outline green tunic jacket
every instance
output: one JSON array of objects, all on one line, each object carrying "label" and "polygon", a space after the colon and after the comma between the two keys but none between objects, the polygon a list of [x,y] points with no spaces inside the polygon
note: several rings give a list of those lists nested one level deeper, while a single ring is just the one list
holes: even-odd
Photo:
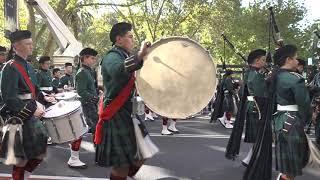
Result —
[{"label": "green tunic jacket", "polygon": [[74,80],[72,75],[65,74],[62,78],[61,76],[59,88],[62,88],[66,85],[73,87],[74,87]]},{"label": "green tunic jacket", "polygon": [[40,89],[46,87],[46,88],[51,87],[52,87],[52,79],[51,72],[49,70],[39,69],[39,70],[36,75],[38,83],[38,87],[39,85]]},{"label": "green tunic jacket", "polygon": [[248,91],[250,96],[265,97],[267,97],[267,86],[264,74],[260,73],[258,69],[251,67],[250,67],[248,72],[247,79],[247,83]]},{"label": "green tunic jacket", "polygon": [[[34,100],[22,100],[18,97],[19,95],[30,94],[31,92],[25,81],[20,73],[14,65],[9,61],[4,67],[2,72],[1,85],[1,91],[3,100],[6,105],[7,109],[13,114],[18,116],[24,120],[31,118],[31,117],[36,109],[36,105]],[[25,60],[19,56],[15,56],[14,58],[16,62],[22,66],[25,70],[29,76],[36,89],[36,99],[41,103],[45,104],[43,96],[37,85],[37,81],[35,72],[32,66]]]},{"label": "green tunic jacket", "polygon": [[[282,71],[278,76],[276,87],[276,100],[277,104],[284,105],[298,105],[298,110],[297,114],[300,118],[298,119],[304,120],[299,124],[304,124],[307,119],[308,121],[311,116],[310,109],[310,99],[308,90],[305,85],[305,81],[303,77],[299,74],[294,72],[290,72],[285,70],[280,70]],[[278,130],[282,128],[285,119],[276,119],[275,122],[275,129]]]},{"label": "green tunic jacket", "polygon": [[230,91],[228,92],[234,94],[234,90],[233,79],[231,76],[229,76],[227,77],[222,81],[224,81],[223,85],[223,89],[224,91],[226,90]]},{"label": "green tunic jacket", "polygon": [[85,65],[82,65],[82,66],[78,71],[76,74],[75,78],[76,88],[78,94],[81,98],[81,102],[83,103],[87,101],[91,101],[93,99],[98,97],[97,90],[97,88],[95,84],[96,83],[96,79],[94,78],[94,74],[93,70],[89,67]]},{"label": "green tunic jacket", "polygon": [[101,62],[101,69],[103,78],[104,90],[105,88],[104,95],[104,106],[117,96],[122,89],[128,82],[129,81],[131,76],[134,71],[141,68],[142,66],[143,61],[138,61],[137,56],[133,56],[129,57],[129,55],[124,49],[115,46],[106,54]]},{"label": "green tunic jacket", "polygon": [[57,89],[59,87],[60,83],[60,79],[57,78],[53,78],[52,81],[51,85],[52,83],[52,87]]}]

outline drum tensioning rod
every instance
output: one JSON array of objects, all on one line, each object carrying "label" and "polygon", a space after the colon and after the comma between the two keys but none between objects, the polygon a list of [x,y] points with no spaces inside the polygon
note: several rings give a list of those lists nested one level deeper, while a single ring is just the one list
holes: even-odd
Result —
[{"label": "drum tensioning rod", "polygon": [[88,126],[86,122],[85,117],[82,111],[80,114],[80,116],[82,121],[83,127],[87,127]]},{"label": "drum tensioning rod", "polygon": [[[57,125],[56,127],[55,122],[53,118],[50,119],[55,130],[57,135],[58,140],[61,141],[61,138],[59,133],[57,129]],[[49,131],[48,128],[47,130]]]},{"label": "drum tensioning rod", "polygon": [[69,112],[68,117],[68,122],[71,128],[72,133],[74,136],[74,138],[77,138],[76,134],[74,130],[74,129],[70,116],[71,115]]}]

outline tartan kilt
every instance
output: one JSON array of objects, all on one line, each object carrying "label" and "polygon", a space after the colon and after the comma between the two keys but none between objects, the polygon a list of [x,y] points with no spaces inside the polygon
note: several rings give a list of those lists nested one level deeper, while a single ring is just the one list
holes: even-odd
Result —
[{"label": "tartan kilt", "polygon": [[250,101],[247,101],[246,105],[247,107],[246,115],[245,132],[245,137],[244,142],[251,143],[255,143],[257,135],[258,130],[259,114],[256,106],[254,102]]},{"label": "tartan kilt", "polygon": [[222,113],[223,112],[229,112],[236,113],[236,106],[235,101],[234,97],[235,99],[234,95],[233,95],[229,93],[225,93],[223,103],[222,105],[223,109]]},{"label": "tartan kilt", "polygon": [[25,154],[27,159],[31,159],[39,157],[38,156],[46,153],[48,136],[47,131],[45,127],[41,121],[37,118],[33,117],[29,120],[25,120],[23,126],[23,145]]},{"label": "tartan kilt", "polygon": [[96,104],[92,103],[88,103],[88,102],[86,103],[81,101],[82,109],[87,123],[89,127],[89,130],[90,128],[92,133],[96,132],[95,131],[95,128],[98,121],[98,109]]},{"label": "tartan kilt", "polygon": [[320,115],[318,115],[318,117],[316,119],[315,130],[316,142],[319,146],[320,144]]},{"label": "tartan kilt", "polygon": [[[309,157],[309,150],[306,136],[304,132],[304,127],[301,120],[298,116],[298,112],[290,112],[289,115],[294,117],[294,122],[288,132],[286,132],[281,129],[277,129],[275,134],[276,138],[276,169],[281,172],[287,174],[294,176],[302,175],[302,170],[307,164]],[[277,121],[284,123],[288,119],[288,115],[284,112],[279,112],[281,113],[276,114],[274,120]]]},{"label": "tartan kilt", "polygon": [[132,102],[128,101],[114,116],[111,120],[104,122],[103,129],[102,142],[96,146],[96,161],[99,166],[106,167],[127,167],[132,165],[138,160],[136,140],[133,122],[131,117],[132,109]]}]

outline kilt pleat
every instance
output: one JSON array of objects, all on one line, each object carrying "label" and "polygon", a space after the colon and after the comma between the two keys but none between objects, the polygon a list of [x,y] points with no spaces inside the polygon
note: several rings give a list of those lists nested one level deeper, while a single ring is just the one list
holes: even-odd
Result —
[{"label": "kilt pleat", "polygon": [[225,94],[225,96],[223,102],[223,112],[235,112],[236,110],[234,99],[233,95],[229,93]]},{"label": "kilt pleat", "polygon": [[255,105],[254,102],[250,101],[248,102],[247,103],[247,111],[246,115],[245,132],[245,137],[244,142],[251,143],[255,143],[257,135],[258,129],[259,114]]},{"label": "kilt pleat", "polygon": [[316,120],[315,129],[316,142],[319,146],[320,144],[320,116],[319,114]]},{"label": "kilt pleat", "polygon": [[38,156],[46,153],[48,136],[47,131],[43,124],[39,119],[33,117],[29,120],[25,120],[24,122],[23,129],[23,145],[25,154],[27,159],[31,159],[39,157]]},{"label": "kilt pleat", "polygon": [[[303,126],[296,112],[293,112],[289,115],[295,117],[295,123],[293,124],[288,132],[286,132],[281,129],[276,130],[276,134],[275,132],[277,142],[276,145],[276,150],[277,170],[283,173],[288,174],[294,176],[302,175],[302,170],[306,165],[308,161],[309,153],[306,134],[305,135]],[[285,122],[288,117],[286,113],[280,113],[275,116],[275,121]]]},{"label": "kilt pleat", "polygon": [[131,117],[131,107],[130,103],[128,103],[118,111],[110,121],[104,122],[103,129],[103,136],[102,143],[96,146],[96,161],[99,166],[108,167],[120,167],[129,166],[138,160],[137,153],[137,149],[134,128],[133,123]]},{"label": "kilt pleat", "polygon": [[83,112],[87,123],[93,134],[95,132],[95,128],[98,121],[98,110],[96,105],[92,103],[85,103],[81,102]]}]

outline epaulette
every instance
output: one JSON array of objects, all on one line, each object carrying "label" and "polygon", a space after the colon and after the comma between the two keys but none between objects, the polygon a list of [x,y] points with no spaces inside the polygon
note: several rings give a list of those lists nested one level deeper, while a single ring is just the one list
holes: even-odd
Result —
[{"label": "epaulette", "polygon": [[304,78],[301,74],[294,72],[288,72],[293,75],[294,75],[300,79],[304,79]]}]

